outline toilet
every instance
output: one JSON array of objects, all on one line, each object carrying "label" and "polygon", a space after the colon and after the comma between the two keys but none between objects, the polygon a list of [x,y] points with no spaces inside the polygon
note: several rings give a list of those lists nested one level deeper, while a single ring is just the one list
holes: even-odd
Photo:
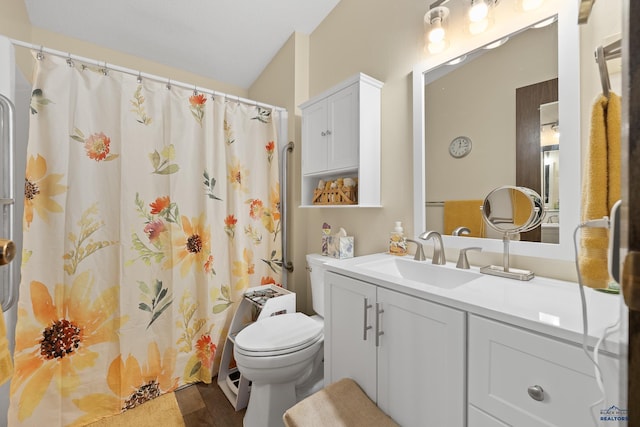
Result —
[{"label": "toilet", "polygon": [[251,324],[238,333],[235,339],[234,356],[238,369],[244,378],[252,382],[249,401],[243,423],[243,427],[283,427],[282,417],[285,411],[299,401],[323,387],[324,370],[323,365],[323,355],[324,278],[325,264],[329,258],[316,254],[309,254],[306,256],[310,274],[313,310],[317,315],[309,316],[302,313],[288,313],[269,317]]}]

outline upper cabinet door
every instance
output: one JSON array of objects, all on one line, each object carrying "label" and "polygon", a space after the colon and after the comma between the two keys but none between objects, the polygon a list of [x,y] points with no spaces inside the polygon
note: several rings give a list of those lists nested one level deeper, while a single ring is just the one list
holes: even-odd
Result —
[{"label": "upper cabinet door", "polygon": [[327,132],[328,127],[327,118],[327,101],[320,101],[310,106],[304,110],[302,118],[303,122],[303,151],[304,155],[303,164],[303,170],[305,174],[321,172],[327,170],[328,160],[328,152],[327,147],[328,143]]},{"label": "upper cabinet door", "polygon": [[328,103],[327,107],[328,113],[328,159],[327,170],[357,168],[359,161],[359,136],[358,132],[359,126],[358,91],[358,85],[353,85],[348,87],[328,98]]}]

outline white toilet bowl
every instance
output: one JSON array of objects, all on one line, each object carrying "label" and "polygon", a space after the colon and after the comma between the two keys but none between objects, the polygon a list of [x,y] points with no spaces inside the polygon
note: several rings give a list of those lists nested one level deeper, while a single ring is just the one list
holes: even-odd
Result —
[{"label": "white toilet bowl", "polygon": [[247,326],[235,337],[234,356],[239,370],[245,378],[252,382],[249,404],[243,422],[244,427],[270,427],[283,426],[282,416],[285,411],[296,403],[301,396],[308,394],[306,389],[313,387],[313,378],[322,378],[323,344],[323,324],[302,313],[288,313],[267,318]]}]

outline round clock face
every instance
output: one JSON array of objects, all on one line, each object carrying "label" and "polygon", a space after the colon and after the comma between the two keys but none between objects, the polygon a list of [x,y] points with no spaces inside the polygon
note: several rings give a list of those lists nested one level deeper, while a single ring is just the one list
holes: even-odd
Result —
[{"label": "round clock face", "polygon": [[461,136],[454,138],[451,142],[449,146],[449,152],[452,157],[457,158],[461,158],[465,156],[470,153],[472,148],[472,144],[471,139],[465,136]]}]

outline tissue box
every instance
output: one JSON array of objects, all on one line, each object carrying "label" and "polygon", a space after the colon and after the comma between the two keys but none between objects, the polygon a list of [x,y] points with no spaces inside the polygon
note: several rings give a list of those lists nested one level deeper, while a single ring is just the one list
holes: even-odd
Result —
[{"label": "tissue box", "polygon": [[354,256],[354,237],[352,236],[341,237],[333,236],[322,236],[322,255],[340,259],[345,258],[349,258]]}]

